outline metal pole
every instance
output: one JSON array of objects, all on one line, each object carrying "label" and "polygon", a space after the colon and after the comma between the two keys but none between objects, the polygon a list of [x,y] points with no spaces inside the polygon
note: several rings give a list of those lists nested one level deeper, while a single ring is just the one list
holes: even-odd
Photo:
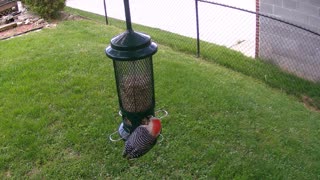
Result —
[{"label": "metal pole", "polygon": [[195,0],[196,16],[196,20],[197,36],[197,57],[200,57],[200,39],[199,24],[199,20],[198,5],[198,0]]},{"label": "metal pole", "polygon": [[126,19],[127,30],[130,31],[132,31],[131,19],[130,10],[129,4],[129,0],[124,0],[125,13]]},{"label": "metal pole", "polygon": [[106,3],[106,2],[107,1],[103,0],[104,5],[105,17],[106,21],[106,25],[110,24],[108,22],[107,12]]},{"label": "metal pole", "polygon": [[260,14],[259,16],[260,12],[260,0],[256,0],[256,35],[255,50],[255,58],[259,58],[260,40]]}]

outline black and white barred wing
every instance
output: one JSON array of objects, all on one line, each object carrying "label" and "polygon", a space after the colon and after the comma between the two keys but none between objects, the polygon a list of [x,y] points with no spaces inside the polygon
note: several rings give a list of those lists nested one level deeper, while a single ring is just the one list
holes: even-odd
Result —
[{"label": "black and white barred wing", "polygon": [[156,138],[149,134],[148,130],[145,127],[141,126],[140,126],[135,129],[135,130],[129,137],[125,144],[125,148],[123,153],[123,157],[125,157],[129,159],[136,158],[137,158],[147,153],[156,143],[157,138]]}]

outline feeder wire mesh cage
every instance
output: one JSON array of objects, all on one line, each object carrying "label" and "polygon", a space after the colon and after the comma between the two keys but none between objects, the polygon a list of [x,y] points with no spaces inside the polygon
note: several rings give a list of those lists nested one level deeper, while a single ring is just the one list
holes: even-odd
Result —
[{"label": "feeder wire mesh cage", "polygon": [[152,55],[154,55],[157,51],[157,45],[153,42],[151,40],[150,36],[132,30],[130,12],[128,0],[124,0],[126,18],[127,30],[123,33],[113,38],[110,44],[106,49],[106,55],[113,60],[114,69],[118,96],[120,109],[122,116],[123,129],[129,134],[134,131],[137,127],[143,123],[144,119],[154,115],[155,101],[153,67]]},{"label": "feeder wire mesh cage", "polygon": [[152,57],[148,57],[140,60],[130,61],[114,61],[114,65],[116,80],[119,102],[120,108],[125,126],[129,132],[130,132],[140,125],[143,119],[150,115],[154,116],[155,99],[154,92],[153,68],[152,63]]}]

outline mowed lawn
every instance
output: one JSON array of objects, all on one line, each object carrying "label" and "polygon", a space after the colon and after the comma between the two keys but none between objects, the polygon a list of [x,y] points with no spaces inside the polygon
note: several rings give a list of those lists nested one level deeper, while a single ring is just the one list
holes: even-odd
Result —
[{"label": "mowed lawn", "polygon": [[156,145],[149,153],[137,160],[129,161],[122,158],[123,142],[112,143],[108,139],[108,135],[117,130],[122,118],[118,116],[118,105],[112,61],[106,57],[104,50],[111,38],[125,30],[89,21],[64,21],[55,28],[43,30],[0,42],[0,178],[30,179],[130,179],[134,178],[149,179],[210,179],[214,178],[227,179],[320,179],[320,113],[309,110],[295,97],[286,94],[280,90],[271,88],[262,82],[218,65],[173,50],[160,44],[158,53],[154,57],[154,64],[156,100],[157,109],[166,109],[170,115],[163,119],[163,131],[164,141]]}]

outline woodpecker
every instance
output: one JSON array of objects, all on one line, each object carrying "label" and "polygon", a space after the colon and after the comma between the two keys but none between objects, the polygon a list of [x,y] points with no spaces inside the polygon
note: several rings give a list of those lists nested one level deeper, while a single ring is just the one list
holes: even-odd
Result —
[{"label": "woodpecker", "polygon": [[141,125],[136,128],[131,134],[128,138],[128,139],[125,143],[125,148],[123,152],[123,157],[128,158],[126,159],[131,159],[140,157],[145,154],[156,144],[158,136],[160,135],[161,129],[161,123],[160,119],[153,117],[152,116],[149,120],[147,125]]}]

